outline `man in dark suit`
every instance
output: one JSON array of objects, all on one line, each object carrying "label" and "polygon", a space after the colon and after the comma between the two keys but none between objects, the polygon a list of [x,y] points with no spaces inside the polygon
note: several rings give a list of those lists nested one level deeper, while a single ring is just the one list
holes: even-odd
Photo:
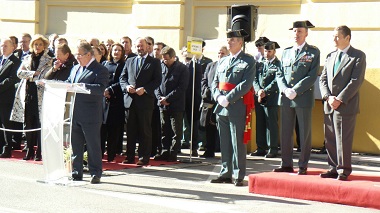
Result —
[{"label": "man in dark suit", "polygon": [[280,136],[281,140],[282,162],[279,168],[274,169],[274,172],[294,172],[293,167],[293,132],[295,128],[295,119],[297,119],[299,124],[299,128],[301,151],[298,163],[299,168],[298,175],[306,175],[311,152],[311,129],[312,109],[314,105],[314,84],[316,80],[320,64],[320,52],[318,48],[306,43],[306,38],[308,35],[308,28],[315,27],[308,21],[295,21],[291,29],[294,34],[295,45],[284,49],[282,56],[282,65],[283,69],[277,73],[277,82],[280,94],[279,103],[281,107],[281,117],[280,121],[281,125]]},{"label": "man in dark suit", "polygon": [[[184,134],[184,141],[181,148],[185,148],[189,147],[190,137],[192,131],[192,140],[191,155],[198,158],[198,144],[200,112],[201,96],[202,65],[201,64],[194,62],[192,54],[188,52],[186,47],[182,48],[183,63],[188,67],[189,71],[189,83],[186,91],[185,98],[186,103],[185,104],[185,114],[184,125],[185,129]],[[193,115],[193,127],[192,125],[193,130],[191,130],[191,119]],[[193,94],[194,96],[194,106],[193,103]]]},{"label": "man in dark suit", "polygon": [[71,137],[73,153],[75,157],[73,161],[73,180],[82,180],[83,174],[83,159],[84,145],[86,144],[88,155],[88,164],[90,173],[92,177],[91,182],[93,184],[100,183],[100,179],[102,174],[102,159],[100,133],[102,122],[102,107],[103,93],[108,83],[108,70],[95,60],[93,50],[89,43],[85,42],[81,42],[78,46],[75,55],[79,64],[74,66],[67,81],[73,83],[84,84],[86,88],[90,90],[92,94],[76,94],[72,125],[72,135]]},{"label": "man in dark suit", "polygon": [[205,128],[206,140],[205,149],[206,149],[204,153],[201,157],[209,158],[213,158],[215,155],[216,147],[217,143],[220,148],[219,143],[220,143],[217,131],[216,122],[216,116],[213,112],[216,106],[216,101],[212,98],[211,86],[215,76],[215,73],[219,64],[221,58],[222,58],[230,54],[226,46],[222,46],[218,52],[218,61],[212,62],[207,65],[206,70],[202,79],[201,84],[201,90],[202,102],[201,107],[200,126]]},{"label": "man in dark suit", "polygon": [[222,167],[218,178],[211,180],[211,183],[232,183],[233,177],[235,186],[243,186],[243,181],[246,174],[246,159],[247,149],[246,145],[248,138],[245,138],[245,133],[248,118],[254,105],[253,100],[253,94],[252,83],[254,78],[255,68],[255,61],[253,57],[245,53],[241,50],[243,46],[244,38],[249,34],[243,30],[227,32],[228,47],[230,52],[230,56],[222,58],[216,72],[214,80],[212,84],[212,89],[214,100],[218,100],[215,110],[217,117],[217,122],[220,139]]},{"label": "man in dark suit", "polygon": [[[13,129],[13,126],[10,120],[10,116],[15,96],[15,84],[21,80],[17,76],[17,71],[22,61],[16,57],[13,53],[14,49],[14,45],[11,39],[7,38],[2,40],[0,46],[3,54],[0,58],[0,98],[0,127],[7,129]],[[10,158],[12,149],[12,132],[6,131],[0,131],[0,146],[2,149],[2,154],[0,154],[0,158]]]},{"label": "man in dark suit", "polygon": [[[263,46],[265,50],[264,55],[265,60],[262,61],[263,64],[262,69],[256,70],[255,78],[253,83],[255,92],[255,101],[256,123],[256,135],[261,135],[256,137],[256,142],[259,150],[268,150],[265,154],[265,158],[272,158],[277,157],[278,151],[278,103],[278,88],[276,78],[276,74],[281,68],[281,63],[275,55],[276,49],[281,47],[276,42],[270,41]],[[258,138],[262,138],[262,144],[259,144]]]},{"label": "man in dark suit", "polygon": [[161,50],[163,58],[162,69],[162,84],[154,91],[158,100],[158,105],[160,109],[162,143],[162,146],[165,151],[160,155],[156,155],[155,160],[177,161],[177,155],[181,145],[181,141],[183,134],[183,116],[185,109],[185,94],[189,81],[189,72],[187,66],[177,61],[176,60],[176,54],[173,48],[167,46]]},{"label": "man in dark suit", "polygon": [[328,156],[329,171],[320,175],[323,178],[336,178],[339,180],[347,180],[347,177],[352,173],[351,159],[353,139],[356,121],[356,117],[359,112],[359,90],[364,80],[366,65],[366,57],[365,53],[355,48],[350,45],[351,35],[351,30],[346,26],[338,26],[334,31],[334,39],[336,50],[327,55],[326,62],[320,78],[320,86],[321,94],[324,100],[324,126],[326,147]]},{"label": "man in dark suit", "polygon": [[148,55],[147,50],[147,44],[145,38],[138,38],[136,41],[136,45],[138,53],[137,57],[128,58],[126,62],[120,78],[120,85],[124,94],[124,106],[129,109],[127,121],[127,127],[128,131],[127,140],[127,155],[126,160],[122,163],[135,163],[135,151],[137,140],[139,138],[139,160],[136,165],[147,165],[149,162],[152,146],[152,132],[151,123],[155,97],[154,94],[154,90],[160,85],[162,77],[160,61]]},{"label": "man in dark suit", "polygon": [[123,45],[125,52],[125,61],[128,57],[129,58],[137,56],[136,54],[132,52],[132,41],[128,36],[124,36],[120,39],[120,43]]},{"label": "man in dark suit", "polygon": [[[202,73],[203,75],[205,71],[208,64],[212,62],[212,59],[211,59],[207,57],[202,54],[201,55],[197,56],[197,63],[201,64],[202,68]],[[204,48],[206,46],[206,42],[204,40],[202,43],[202,52],[203,54]]]}]

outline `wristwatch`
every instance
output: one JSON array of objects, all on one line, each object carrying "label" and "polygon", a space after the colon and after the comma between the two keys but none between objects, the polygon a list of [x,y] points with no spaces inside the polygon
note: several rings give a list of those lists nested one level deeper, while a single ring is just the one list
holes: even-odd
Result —
[{"label": "wristwatch", "polygon": [[323,96],[323,100],[326,101],[328,100],[329,96],[330,95],[326,94]]}]

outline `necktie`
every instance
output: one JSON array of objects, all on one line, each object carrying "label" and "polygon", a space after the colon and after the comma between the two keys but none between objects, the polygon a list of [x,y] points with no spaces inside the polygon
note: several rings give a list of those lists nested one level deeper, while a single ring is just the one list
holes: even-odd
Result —
[{"label": "necktie", "polygon": [[4,65],[6,61],[6,59],[2,59],[1,65]]},{"label": "necktie", "polygon": [[296,51],[296,57],[299,53],[300,51],[301,50],[297,48]]},{"label": "necktie", "polygon": [[136,74],[137,76],[140,71],[144,62],[144,58],[142,57],[137,57],[136,70]]},{"label": "necktie", "polygon": [[234,57],[232,57],[230,61],[230,65],[232,65],[235,61],[236,58]]},{"label": "necktie", "polygon": [[333,73],[334,77],[337,72],[340,65],[343,52],[340,52],[339,56],[337,57],[335,63]]},{"label": "necktie", "polygon": [[75,75],[74,82],[76,82],[76,84],[79,80],[81,75],[86,68],[86,66],[83,66],[83,67],[82,71],[80,66],[77,72],[76,73],[76,77]]}]

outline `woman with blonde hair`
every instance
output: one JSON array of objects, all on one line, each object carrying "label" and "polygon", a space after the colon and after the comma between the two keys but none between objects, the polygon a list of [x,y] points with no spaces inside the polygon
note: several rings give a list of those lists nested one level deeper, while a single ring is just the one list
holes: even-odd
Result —
[{"label": "woman with blonde hair", "polygon": [[[43,79],[45,75],[52,67],[52,57],[48,55],[49,49],[48,50],[49,42],[44,36],[36,34],[30,45],[31,54],[26,56],[25,57],[16,75],[22,80],[17,90],[14,104],[11,117],[11,120],[25,123],[25,130],[32,129],[37,129],[41,127],[40,122],[40,115],[42,104],[42,97],[43,89],[36,85],[35,81]],[[35,161],[41,161],[41,141],[40,130],[36,131],[26,132],[27,146],[27,155],[22,159],[27,160],[34,158]],[[37,143],[37,149],[35,154],[34,147]]]}]

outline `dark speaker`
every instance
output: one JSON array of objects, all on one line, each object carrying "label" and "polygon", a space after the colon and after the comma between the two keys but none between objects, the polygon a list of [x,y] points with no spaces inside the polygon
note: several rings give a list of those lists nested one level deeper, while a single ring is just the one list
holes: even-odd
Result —
[{"label": "dark speaker", "polygon": [[257,25],[258,15],[257,11],[257,7],[253,5],[232,5],[231,8],[231,30],[236,30],[243,29],[250,35],[244,39],[248,42],[256,40],[255,39],[255,32]]}]

